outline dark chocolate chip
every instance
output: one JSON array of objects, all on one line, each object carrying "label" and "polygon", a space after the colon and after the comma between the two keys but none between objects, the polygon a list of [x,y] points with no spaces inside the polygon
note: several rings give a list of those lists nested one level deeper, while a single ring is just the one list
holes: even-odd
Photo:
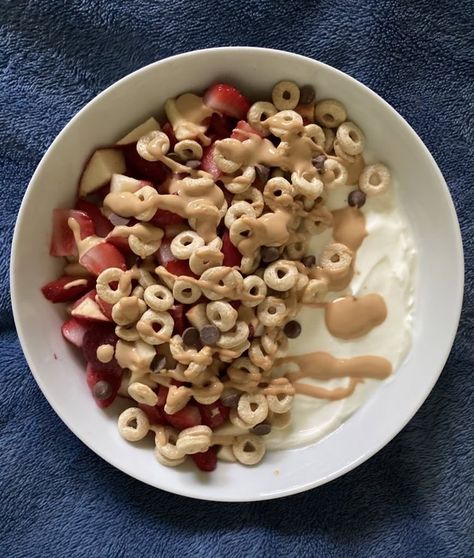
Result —
[{"label": "dark chocolate chip", "polygon": [[315,98],[315,92],[314,88],[310,85],[304,85],[300,90],[300,98],[299,100],[300,104],[308,104],[314,102]]},{"label": "dark chocolate chip", "polygon": [[265,183],[268,181],[270,169],[264,165],[260,164],[255,165],[256,174],[257,178],[263,183]]},{"label": "dark chocolate chip", "polygon": [[196,169],[200,167],[201,163],[201,161],[199,160],[188,160],[187,162],[186,160],[185,166],[186,166],[192,169]]},{"label": "dark chocolate chip", "polygon": [[109,398],[112,394],[112,389],[111,384],[104,380],[101,380],[93,385],[92,392],[94,397],[99,400],[105,400]]},{"label": "dark chocolate chip", "polygon": [[153,373],[157,373],[159,372],[166,367],[166,360],[165,356],[160,354],[156,354],[152,361],[150,365],[150,369]]},{"label": "dark chocolate chip", "polygon": [[290,320],[284,327],[284,332],[287,337],[292,339],[298,337],[301,333],[302,328],[301,327],[300,323],[295,320]]},{"label": "dark chocolate chip", "polygon": [[304,265],[309,268],[313,267],[315,265],[316,261],[316,259],[314,255],[307,255],[309,256],[305,256],[302,260],[303,265]]},{"label": "dark chocolate chip", "polygon": [[252,428],[249,430],[254,434],[260,436],[268,435],[271,432],[272,428],[270,424],[268,423],[261,423],[256,425]]},{"label": "dark chocolate chip", "polygon": [[215,345],[220,337],[220,331],[216,326],[211,324],[207,324],[201,328],[199,333],[201,342],[205,345]]},{"label": "dark chocolate chip", "polygon": [[327,158],[325,155],[321,154],[312,159],[312,162],[315,167],[319,172],[323,172],[324,170],[324,164]]},{"label": "dark chocolate chip", "polygon": [[279,259],[280,254],[278,248],[274,247],[263,247],[261,251],[261,258],[264,263],[270,263]]},{"label": "dark chocolate chip", "polygon": [[240,394],[236,392],[230,392],[223,395],[220,400],[223,406],[231,408],[233,408],[237,407],[240,398]]},{"label": "dark chocolate chip", "polygon": [[197,328],[193,327],[188,327],[183,331],[182,337],[184,344],[188,347],[196,347],[200,345],[200,334]]},{"label": "dark chocolate chip", "polygon": [[354,207],[360,208],[365,204],[366,200],[366,194],[360,190],[355,190],[351,192],[350,193],[348,197],[348,202],[349,206]]}]

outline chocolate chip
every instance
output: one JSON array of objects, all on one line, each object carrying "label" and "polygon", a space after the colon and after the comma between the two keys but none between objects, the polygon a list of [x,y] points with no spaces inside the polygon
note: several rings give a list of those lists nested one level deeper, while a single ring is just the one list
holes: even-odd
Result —
[{"label": "chocolate chip", "polygon": [[351,192],[350,193],[348,197],[348,202],[349,206],[354,207],[360,208],[365,204],[366,200],[366,194],[360,190],[355,190]]},{"label": "chocolate chip", "polygon": [[200,344],[200,334],[197,328],[193,327],[188,327],[183,331],[182,337],[184,344],[188,347],[198,347]]},{"label": "chocolate chip", "polygon": [[223,395],[220,400],[223,406],[231,408],[233,408],[237,407],[240,398],[240,394],[236,392],[230,392]]},{"label": "chocolate chip", "polygon": [[209,324],[202,327],[199,333],[201,342],[205,345],[215,345],[220,337],[220,331],[215,325]]},{"label": "chocolate chip", "polygon": [[256,173],[257,178],[263,183],[266,183],[268,180],[270,169],[264,165],[258,163],[255,167]]},{"label": "chocolate chip", "polygon": [[186,160],[185,166],[186,166],[192,169],[196,169],[200,167],[201,163],[201,161],[199,160],[188,160],[187,162]]},{"label": "chocolate chip", "polygon": [[309,256],[305,256],[302,260],[303,265],[304,265],[309,268],[313,267],[315,265],[316,261],[316,259],[314,255],[307,255]]},{"label": "chocolate chip", "polygon": [[268,435],[271,432],[272,428],[270,424],[268,423],[261,423],[256,425],[252,428],[249,430],[254,434],[260,436]]},{"label": "chocolate chip", "polygon": [[110,384],[106,381],[100,380],[93,386],[92,391],[94,397],[99,400],[105,400],[109,398],[112,394],[112,388]]},{"label": "chocolate chip", "polygon": [[327,158],[325,155],[321,154],[312,159],[312,162],[315,167],[319,172],[323,172],[324,170],[324,164]]},{"label": "chocolate chip", "polygon": [[279,259],[280,254],[278,248],[274,247],[266,247],[266,246],[262,248],[261,253],[261,258],[264,263],[270,263]]},{"label": "chocolate chip", "polygon": [[302,330],[300,323],[295,320],[291,320],[286,324],[285,325],[283,329],[286,336],[291,339],[296,338],[301,334],[301,330]]},{"label": "chocolate chip", "polygon": [[159,372],[166,367],[166,360],[165,356],[160,354],[156,354],[152,361],[150,365],[150,369],[153,373],[157,373]]},{"label": "chocolate chip", "polygon": [[308,104],[314,102],[315,98],[315,92],[314,88],[310,85],[306,85],[300,88],[300,98],[299,102],[302,104]]}]

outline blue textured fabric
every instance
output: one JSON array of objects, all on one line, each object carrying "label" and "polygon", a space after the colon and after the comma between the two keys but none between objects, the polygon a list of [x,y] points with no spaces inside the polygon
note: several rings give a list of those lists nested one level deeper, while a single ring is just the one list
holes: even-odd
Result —
[{"label": "blue textured fabric", "polygon": [[[474,557],[473,394],[472,372],[474,363],[473,238],[474,187],[473,152],[474,5],[471,0],[257,1],[174,1],[0,0],[0,403],[0,553],[7,558],[32,557],[219,556],[252,556]],[[410,122],[434,155],[448,183],[456,205],[463,232],[467,263],[467,287],[460,329],[449,362],[431,395],[413,420],[386,448],[353,472],[321,488],[283,500],[263,503],[227,505],[194,501],[147,487],[112,468],[79,442],[49,407],[29,372],[16,337],[9,298],[8,263],[14,221],[28,181],[48,145],[76,111],[108,85],[141,66],[170,55],[199,48],[232,44],[274,47],[315,57],[349,73],[382,95]]]}]

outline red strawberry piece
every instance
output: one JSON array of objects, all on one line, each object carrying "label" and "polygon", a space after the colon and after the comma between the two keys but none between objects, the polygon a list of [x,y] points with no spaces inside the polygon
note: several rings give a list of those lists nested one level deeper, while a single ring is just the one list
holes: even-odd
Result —
[{"label": "red strawberry piece", "polygon": [[[102,408],[108,407],[116,398],[121,382],[121,373],[115,369],[109,369],[105,368],[97,369],[88,363],[86,369],[86,379],[88,386],[91,391],[98,406]],[[110,395],[105,399],[100,399],[94,396],[94,386],[99,382],[107,382],[110,387]]]},{"label": "red strawberry piece", "polygon": [[222,425],[227,419],[229,415],[229,408],[224,406],[219,400],[214,403],[209,405],[198,404],[201,415],[202,420],[202,424],[209,426],[212,430]]},{"label": "red strawberry piece", "polygon": [[179,430],[181,430],[195,426],[201,424],[201,416],[198,408],[195,405],[189,404],[186,407],[177,412],[173,414],[167,414],[164,410],[163,412],[164,416],[169,424]]},{"label": "red strawberry piece", "polygon": [[162,131],[168,136],[170,143],[170,151],[172,151],[177,142],[177,139],[174,133],[173,127],[172,127],[171,123],[167,121],[167,122],[164,123],[162,127]]},{"label": "red strawberry piece", "polygon": [[94,224],[95,228],[95,234],[101,237],[105,237],[112,231],[114,227],[112,223],[104,216],[98,206],[84,199],[78,199],[77,203],[75,208],[83,212],[90,217]]},{"label": "red strawberry piece", "polygon": [[243,141],[248,139],[253,136],[261,136],[249,123],[244,120],[240,120],[237,124],[232,133],[230,137],[234,139],[238,139],[239,141]]},{"label": "red strawberry piece", "polygon": [[105,369],[112,370],[120,370],[120,368],[115,358],[115,356],[110,362],[102,363],[97,357],[97,349],[99,346],[109,344],[115,347],[118,339],[114,331],[114,326],[111,324],[94,324],[89,327],[85,333],[83,339],[83,353],[86,360],[97,370]]},{"label": "red strawberry piece", "polygon": [[217,452],[214,447],[210,447],[206,452],[197,453],[191,455],[192,458],[197,467],[202,471],[207,472],[211,472],[215,470],[217,466]]},{"label": "red strawberry piece", "polygon": [[63,337],[69,342],[77,347],[81,348],[83,345],[83,337],[89,326],[79,321],[74,318],[71,318],[63,323],[61,330]]},{"label": "red strawberry piece", "polygon": [[235,301],[229,301],[229,303],[234,309],[239,310],[239,309],[241,305],[241,301],[237,300],[233,300]]},{"label": "red strawberry piece", "polygon": [[68,256],[77,254],[77,249],[72,230],[68,227],[68,218],[74,218],[79,223],[81,240],[95,233],[94,225],[90,217],[83,212],[75,210],[63,209],[55,209],[53,212],[53,230],[50,248],[50,254],[54,256]]},{"label": "red strawberry piece", "polygon": [[152,218],[149,222],[154,225],[162,228],[171,225],[181,224],[186,223],[186,219],[178,215],[167,210],[162,209],[158,209]]},{"label": "red strawberry piece", "polygon": [[162,412],[158,406],[151,406],[139,403],[139,408],[144,411],[148,418],[150,423],[154,424],[163,425],[168,424],[164,418]]},{"label": "red strawberry piece", "polygon": [[223,83],[219,83],[210,87],[205,93],[203,99],[204,103],[211,108],[225,115],[233,117],[237,119],[243,119],[246,115],[250,107],[249,101],[236,88],[231,85]]},{"label": "red strawberry piece", "polygon": [[188,276],[195,277],[189,266],[188,261],[184,260],[175,260],[167,263],[165,267],[171,273],[177,276]]},{"label": "red strawberry piece", "polygon": [[115,268],[126,269],[126,265],[124,257],[120,251],[113,245],[107,242],[103,242],[91,248],[80,257],[79,262],[93,275],[97,276],[104,270],[112,267]]},{"label": "red strawberry piece", "polygon": [[214,179],[217,180],[222,176],[222,172],[216,165],[214,157],[214,153],[215,145],[211,143],[211,145],[203,149],[203,156],[201,160],[201,169],[211,174]]},{"label": "red strawberry piece", "polygon": [[214,141],[222,139],[227,138],[231,135],[233,128],[235,120],[234,121],[230,118],[226,116],[213,113],[210,120],[207,133]]},{"label": "red strawberry piece", "polygon": [[167,387],[163,386],[159,386],[158,391],[155,390],[157,394],[158,398],[157,404],[155,404],[161,408],[163,408],[166,403],[167,396],[169,391]]},{"label": "red strawberry piece", "polygon": [[187,327],[187,321],[185,315],[186,310],[184,304],[175,304],[172,308],[168,310],[172,317],[174,322],[174,326],[173,333],[181,335]]},{"label": "red strawberry piece", "polygon": [[123,147],[123,151],[125,158],[127,173],[135,178],[143,180],[149,180],[156,184],[162,183],[168,177],[168,171],[166,166],[159,161],[151,162],[144,159],[139,155],[136,149],[136,143],[132,143]]},{"label": "red strawberry piece", "polygon": [[223,264],[222,265],[230,267],[236,266],[240,266],[242,257],[237,247],[232,244],[229,233],[228,229],[225,230],[222,237],[223,246],[222,244],[222,252],[224,256]]},{"label": "red strawberry piece", "polygon": [[75,300],[91,288],[93,282],[90,278],[86,279],[87,283],[66,288],[67,285],[75,281],[85,279],[80,277],[74,277],[65,275],[48,283],[41,288],[42,292],[46,299],[54,303],[65,302]]},{"label": "red strawberry piece", "polygon": [[107,238],[107,242],[111,244],[117,248],[122,254],[127,255],[131,252],[131,251],[127,237],[119,236],[110,236]]}]

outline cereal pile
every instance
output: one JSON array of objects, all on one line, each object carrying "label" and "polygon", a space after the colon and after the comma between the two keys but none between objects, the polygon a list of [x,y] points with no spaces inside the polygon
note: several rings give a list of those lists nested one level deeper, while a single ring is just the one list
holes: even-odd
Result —
[{"label": "cereal pile", "polygon": [[319,305],[328,290],[342,290],[352,279],[354,252],[340,241],[327,245],[318,261],[307,251],[310,237],[332,226],[333,215],[324,204],[328,191],[358,181],[359,188],[349,194],[348,205],[361,208],[367,197],[385,192],[391,182],[388,169],[380,164],[366,166],[363,159],[364,135],[358,126],[348,120],[344,106],[334,99],[316,102],[314,88],[283,80],[272,89],[272,102],[260,101],[252,104],[231,85],[216,84],[201,97],[188,92],[164,104],[168,122],[161,127],[153,117],[112,146],[96,152],[85,169],[79,189],[80,198],[74,210],[55,210],[52,255],[68,257],[64,276],[44,287],[45,296],[55,302],[72,301],[69,318],[63,326],[63,336],[82,349],[87,362],[87,382],[99,406],[109,406],[118,394],[129,398],[130,406],[119,415],[118,428],[123,438],[134,443],[154,431],[156,456],[162,465],[177,466],[190,455],[201,470],[214,470],[217,458],[253,466],[265,455],[265,437],[274,429],[285,428],[290,422],[295,389],[286,376],[275,377],[272,367],[287,354],[288,340],[301,334],[301,325],[294,319],[302,305]]}]

